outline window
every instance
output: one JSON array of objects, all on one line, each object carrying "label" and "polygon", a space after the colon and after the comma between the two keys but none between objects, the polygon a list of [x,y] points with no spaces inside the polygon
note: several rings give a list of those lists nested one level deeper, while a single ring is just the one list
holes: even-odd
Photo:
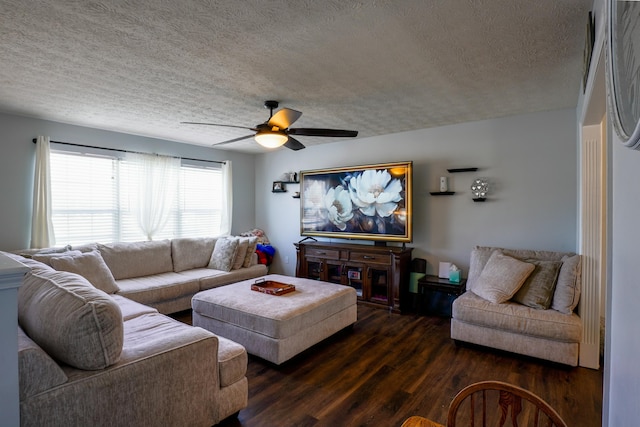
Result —
[{"label": "window", "polygon": [[[51,169],[52,219],[57,245],[78,244],[93,242],[140,241],[148,239],[140,229],[133,209],[133,202],[137,195],[136,174],[132,173],[132,164],[124,159],[112,156],[56,150],[51,148]],[[220,234],[222,198],[222,169],[217,165],[191,164],[183,160],[180,169],[175,195],[171,201],[171,210],[166,224],[162,230],[154,236],[154,240],[181,237],[214,236]]]}]

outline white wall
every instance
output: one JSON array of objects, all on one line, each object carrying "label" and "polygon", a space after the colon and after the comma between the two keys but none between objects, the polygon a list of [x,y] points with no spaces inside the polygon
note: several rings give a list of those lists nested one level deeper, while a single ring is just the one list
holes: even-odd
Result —
[{"label": "white wall", "polygon": [[633,151],[623,146],[616,137],[613,137],[613,208],[612,283],[608,295],[607,322],[608,340],[605,364],[608,378],[605,385],[608,420],[608,426],[626,426],[637,425],[640,415],[640,406],[637,401],[640,394],[640,365],[637,360],[640,353],[640,335],[637,330],[640,323],[640,269],[639,256],[640,229],[638,222],[640,207],[640,151]]},{"label": "white wall", "polygon": [[[640,211],[640,191],[638,187],[640,180],[640,151],[631,150],[623,146],[613,131],[610,119],[607,124],[608,138],[607,150],[610,156],[609,187],[611,195],[609,202],[609,224],[610,236],[608,246],[610,268],[606,299],[606,330],[603,395],[603,425],[612,427],[637,425],[640,418],[640,407],[637,402],[640,391],[640,366],[637,359],[640,354],[640,335],[637,331],[640,320],[640,266],[637,255],[640,239],[640,229],[637,218]],[[593,8],[596,18],[596,39],[593,66],[600,57],[596,54],[606,46],[605,24],[606,14],[606,0],[593,0]],[[588,114],[593,105],[580,97],[577,110],[583,114]],[[598,77],[592,71],[586,92],[597,91]],[[604,97],[596,94],[595,98]]]},{"label": "white wall", "polygon": [[83,144],[94,146],[120,149],[210,160],[231,160],[233,165],[234,205],[233,232],[236,233],[253,228],[255,223],[254,186],[255,178],[254,155],[236,153],[199,146],[183,144],[162,140],[88,128],[6,114],[0,114],[0,198],[0,250],[14,250],[28,247],[30,240],[30,233],[33,179],[35,159],[35,145],[31,140],[39,135],[49,136],[51,140]]},{"label": "white wall", "polygon": [[[282,149],[260,156],[256,163],[256,224],[265,231],[278,252],[271,271],[293,275],[295,271],[295,250],[293,243],[301,239],[299,232],[299,200],[291,197],[292,193],[299,190],[299,185],[288,185],[286,193],[271,193],[271,184],[284,172],[343,166],[410,160],[414,161],[414,229],[413,256],[428,259],[428,271],[433,272],[439,261],[451,261],[463,268],[463,276],[468,272],[469,255],[473,245],[494,245],[504,247],[576,251],[577,181],[576,116],[573,108],[504,118],[313,146],[297,152]],[[479,176],[488,177],[494,186],[485,203],[473,203],[469,189],[472,179]],[[438,190],[438,178],[448,174],[450,189],[457,192],[454,196],[430,196],[429,192]],[[452,167],[480,167],[478,172],[450,174],[445,170]]]}]

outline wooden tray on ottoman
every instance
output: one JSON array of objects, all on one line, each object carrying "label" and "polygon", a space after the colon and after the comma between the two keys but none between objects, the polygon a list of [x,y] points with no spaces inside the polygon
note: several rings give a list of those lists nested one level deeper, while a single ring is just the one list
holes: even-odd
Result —
[{"label": "wooden tray on ottoman", "polygon": [[252,290],[268,294],[277,296],[281,295],[295,291],[295,286],[291,284],[287,284],[271,280],[259,279],[250,286]]}]

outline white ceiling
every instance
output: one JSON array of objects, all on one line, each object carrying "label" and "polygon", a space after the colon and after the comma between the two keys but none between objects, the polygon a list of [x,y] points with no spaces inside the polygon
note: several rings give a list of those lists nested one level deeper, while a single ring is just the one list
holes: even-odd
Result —
[{"label": "white ceiling", "polygon": [[[202,121],[255,127],[270,115],[262,106],[265,99],[280,100],[282,105],[304,112],[293,127],[319,127],[357,130],[365,137],[530,112],[575,107],[580,88],[589,0],[245,0],[113,0],[0,0],[0,111],[62,122],[207,146],[252,132],[239,129],[184,125],[180,121]],[[263,151],[251,138],[219,148],[250,152]],[[336,140],[300,136],[299,141],[308,146]]]}]

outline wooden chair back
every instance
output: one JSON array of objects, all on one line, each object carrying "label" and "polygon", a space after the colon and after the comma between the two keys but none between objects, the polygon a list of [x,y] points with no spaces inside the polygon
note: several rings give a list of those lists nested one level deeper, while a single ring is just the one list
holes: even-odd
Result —
[{"label": "wooden chair back", "polygon": [[556,411],[547,403],[535,394],[517,386],[499,381],[484,381],[467,386],[458,393],[451,402],[448,413],[447,427],[458,427],[462,426],[477,427],[497,426],[502,427],[524,427],[528,426],[539,427],[568,427]]}]

